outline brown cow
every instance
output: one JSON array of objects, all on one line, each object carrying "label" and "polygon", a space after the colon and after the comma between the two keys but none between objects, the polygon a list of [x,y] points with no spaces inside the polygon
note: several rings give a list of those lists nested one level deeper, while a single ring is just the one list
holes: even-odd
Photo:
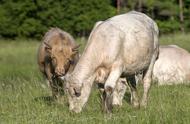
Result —
[{"label": "brown cow", "polygon": [[44,74],[52,90],[52,92],[53,98],[58,99],[60,96],[61,98],[61,92],[63,85],[62,80],[61,82],[60,78],[63,79],[66,73],[71,72],[73,69],[79,58],[78,49],[76,49],[80,46],[77,46],[73,38],[69,33],[65,32],[58,28],[51,28],[45,35],[41,44],[39,47],[38,54],[38,63],[40,71]]}]

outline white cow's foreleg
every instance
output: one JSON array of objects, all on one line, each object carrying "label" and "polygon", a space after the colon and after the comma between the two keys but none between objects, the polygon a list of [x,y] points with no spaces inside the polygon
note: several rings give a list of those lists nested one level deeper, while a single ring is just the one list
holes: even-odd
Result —
[{"label": "white cow's foreleg", "polygon": [[109,75],[107,81],[106,79],[104,90],[105,88],[105,96],[104,101],[105,105],[103,106],[106,108],[104,108],[107,113],[110,113],[112,110],[113,92],[115,88],[116,84],[116,83],[118,80],[122,72],[122,71],[121,67],[116,67],[118,68],[113,68]]}]

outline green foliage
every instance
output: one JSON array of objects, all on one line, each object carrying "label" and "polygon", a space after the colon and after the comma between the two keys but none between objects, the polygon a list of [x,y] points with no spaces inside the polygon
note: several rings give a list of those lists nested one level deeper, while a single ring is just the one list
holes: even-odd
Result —
[{"label": "green foliage", "polygon": [[[143,2],[142,3],[141,9],[142,7],[142,12],[148,15],[152,18],[158,22],[160,32],[163,34],[164,33],[170,33],[177,32],[180,30],[180,26],[179,11],[180,13],[179,6],[179,0],[122,0],[121,3],[121,13],[125,13],[127,11],[134,10],[138,10],[139,1]],[[188,0],[183,0],[184,4],[183,11],[184,9],[183,15],[184,13],[184,20],[183,25],[185,29],[185,31],[190,31],[190,9],[190,1]]]},{"label": "green foliage", "polygon": [[164,21],[157,20],[156,22],[157,22],[161,35],[162,34],[170,32],[170,33],[174,33],[174,32],[179,30],[180,28],[180,23],[177,21],[176,20]]},{"label": "green foliage", "polygon": [[84,36],[88,34],[96,21],[100,20],[104,20],[114,15],[116,11],[114,7],[111,6],[111,0],[78,0],[80,1],[74,0],[15,0],[8,0],[2,2],[0,6],[0,35],[3,37],[23,37],[38,38],[42,36],[50,27],[59,27],[71,33],[76,36]]},{"label": "green foliage", "polygon": [[[115,15],[116,15],[116,0],[0,0],[0,37],[7,38],[14,38],[18,37],[31,38],[41,38],[47,30],[51,27],[58,27],[70,33],[75,36],[79,37],[84,36],[88,36],[93,26],[97,21],[104,20]],[[159,28],[161,33],[170,33],[175,32],[180,30],[179,7],[179,0],[142,0],[142,11],[158,22]],[[139,0],[121,0],[121,6],[120,13],[125,13],[131,10],[138,10]],[[184,21],[183,25],[186,31],[190,31],[190,0],[183,0],[184,4],[183,11],[184,9]]]},{"label": "green foliage", "polygon": [[190,42],[189,38],[190,40],[190,35],[189,33],[185,34],[185,33],[183,34],[179,33],[176,33],[168,35],[163,35],[159,38],[161,39],[159,40],[161,45],[175,44],[189,51],[190,53],[190,44],[189,46]]}]

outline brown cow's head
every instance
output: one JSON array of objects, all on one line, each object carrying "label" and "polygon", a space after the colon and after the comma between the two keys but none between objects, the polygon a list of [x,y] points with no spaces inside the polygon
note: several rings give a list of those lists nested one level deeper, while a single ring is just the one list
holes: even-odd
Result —
[{"label": "brown cow's head", "polygon": [[60,78],[64,76],[67,72],[69,69],[70,65],[74,64],[74,58],[77,53],[78,55],[78,49],[79,45],[74,47],[70,47],[72,46],[65,44],[67,45],[63,45],[59,43],[60,44],[55,44],[51,45],[45,42],[44,41],[45,47],[45,49],[47,53],[50,57],[51,63],[53,67],[55,76],[59,77]]}]

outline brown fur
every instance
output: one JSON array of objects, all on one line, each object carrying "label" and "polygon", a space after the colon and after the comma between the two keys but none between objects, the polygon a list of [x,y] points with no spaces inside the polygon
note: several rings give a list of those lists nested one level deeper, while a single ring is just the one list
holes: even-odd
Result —
[{"label": "brown fur", "polygon": [[72,71],[79,58],[79,56],[76,43],[75,42],[71,35],[65,32],[58,28],[52,28],[46,33],[40,46],[39,45],[38,54],[38,63],[40,71],[44,74],[50,85],[52,90],[53,97],[58,97],[59,93],[58,94],[59,88],[57,87],[61,87],[61,89],[63,85],[62,82],[61,84],[59,79],[67,73]]},{"label": "brown fur", "polygon": [[104,67],[101,67],[96,70],[96,75],[95,82],[100,83],[105,83],[106,80],[109,74],[109,70]]}]

